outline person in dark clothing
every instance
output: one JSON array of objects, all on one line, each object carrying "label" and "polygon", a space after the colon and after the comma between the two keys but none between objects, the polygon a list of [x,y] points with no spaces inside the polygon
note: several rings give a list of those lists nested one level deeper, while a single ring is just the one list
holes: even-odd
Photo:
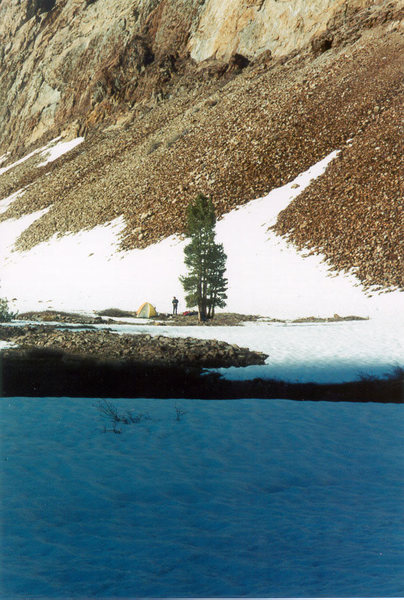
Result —
[{"label": "person in dark clothing", "polygon": [[172,301],[173,309],[173,315],[175,315],[177,314],[178,304],[178,299],[174,296]]}]

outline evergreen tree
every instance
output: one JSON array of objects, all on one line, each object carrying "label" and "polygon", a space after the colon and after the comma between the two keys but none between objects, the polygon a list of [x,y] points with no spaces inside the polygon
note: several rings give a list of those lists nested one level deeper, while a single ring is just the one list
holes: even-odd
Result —
[{"label": "evergreen tree", "polygon": [[6,298],[0,298],[0,322],[9,322],[16,318],[17,314],[18,313],[14,313],[10,310],[8,302]]},{"label": "evergreen tree", "polygon": [[185,256],[184,261],[188,269],[188,275],[181,277],[180,280],[184,288],[186,302],[188,307],[198,306],[198,316],[201,321],[214,317],[215,307],[225,307],[227,280],[224,276],[226,269],[226,261],[227,257],[224,251],[223,245],[215,242],[215,229],[216,219],[213,205],[210,199],[200,194],[187,208],[187,233],[190,238],[190,242],[184,249]]}]

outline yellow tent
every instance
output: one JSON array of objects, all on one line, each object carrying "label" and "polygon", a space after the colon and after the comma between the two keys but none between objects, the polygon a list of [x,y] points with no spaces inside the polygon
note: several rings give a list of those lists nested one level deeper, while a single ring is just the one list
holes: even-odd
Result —
[{"label": "yellow tent", "polygon": [[148,302],[144,302],[140,307],[137,312],[137,317],[149,318],[157,315],[155,307]]}]

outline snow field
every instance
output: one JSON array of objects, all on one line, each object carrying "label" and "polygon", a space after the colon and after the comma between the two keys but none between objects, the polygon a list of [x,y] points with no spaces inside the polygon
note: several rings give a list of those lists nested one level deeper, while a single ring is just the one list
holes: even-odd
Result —
[{"label": "snow field", "polygon": [[[0,399],[1,417],[1,480],[3,500],[0,521],[2,526],[0,594],[5,598],[50,598],[213,597],[394,597],[403,595],[403,508],[403,406],[391,405],[248,400],[222,401],[152,400],[112,400],[118,411],[149,415],[150,419],[131,425],[120,425],[122,433],[103,432],[104,422],[92,399],[4,399]],[[186,412],[177,422],[175,405]]]},{"label": "snow field", "polygon": [[45,160],[38,165],[37,164],[38,168],[46,165],[55,160],[64,154],[70,151],[80,144],[84,141],[84,137],[80,137],[67,141],[58,143],[50,147],[48,146],[45,151],[41,152]]},{"label": "snow field", "polygon": [[10,348],[14,346],[15,345],[10,342],[0,341],[0,351],[5,349]]},{"label": "snow field", "polygon": [[14,201],[15,200],[23,195],[25,191],[26,190],[22,189],[15,192],[6,198],[0,201],[0,214],[6,212],[8,208]]}]

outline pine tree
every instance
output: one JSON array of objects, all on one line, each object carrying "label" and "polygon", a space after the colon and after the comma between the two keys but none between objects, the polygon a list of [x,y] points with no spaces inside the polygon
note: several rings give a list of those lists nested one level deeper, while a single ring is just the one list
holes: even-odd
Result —
[{"label": "pine tree", "polygon": [[215,231],[216,219],[212,200],[200,194],[187,208],[187,233],[190,238],[190,242],[184,249],[185,256],[184,261],[188,269],[188,275],[181,277],[180,280],[184,288],[186,302],[188,307],[198,306],[198,316],[201,321],[214,317],[215,307],[225,307],[227,280],[224,276],[226,269],[226,261],[227,257],[224,251],[223,245],[215,242]]}]

